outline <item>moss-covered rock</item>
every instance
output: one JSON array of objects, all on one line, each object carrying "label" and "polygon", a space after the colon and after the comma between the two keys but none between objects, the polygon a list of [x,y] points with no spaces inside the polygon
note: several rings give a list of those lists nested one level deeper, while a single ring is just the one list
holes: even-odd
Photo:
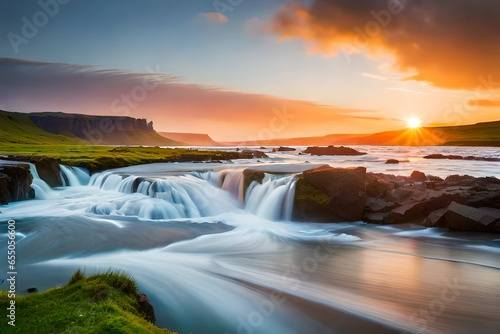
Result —
[{"label": "moss-covered rock", "polygon": [[320,167],[311,169],[306,171],[299,177],[295,194],[295,202],[293,215],[293,219],[303,221],[335,222],[352,221],[359,221],[362,219],[366,202],[366,169],[362,167],[341,169],[342,168],[333,168],[326,165]]}]

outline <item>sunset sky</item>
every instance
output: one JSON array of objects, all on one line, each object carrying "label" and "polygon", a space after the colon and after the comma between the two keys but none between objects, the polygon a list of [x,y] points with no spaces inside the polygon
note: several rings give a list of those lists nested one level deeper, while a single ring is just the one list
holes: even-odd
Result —
[{"label": "sunset sky", "polygon": [[420,117],[424,126],[469,124],[500,119],[500,2],[493,0],[319,0],[297,1],[269,0],[57,0],[0,0],[0,109],[15,111],[56,111],[102,115],[124,115],[153,120],[157,131],[208,133],[218,141],[284,138],[344,133],[367,133],[404,128],[411,117]]}]

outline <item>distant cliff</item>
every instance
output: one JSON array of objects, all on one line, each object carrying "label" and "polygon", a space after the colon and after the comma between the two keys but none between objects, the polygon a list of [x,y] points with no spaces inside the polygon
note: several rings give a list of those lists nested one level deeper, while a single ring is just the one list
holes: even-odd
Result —
[{"label": "distant cliff", "polygon": [[185,143],[186,145],[193,146],[220,146],[220,143],[215,142],[208,134],[181,133],[159,132],[160,135],[166,138]]},{"label": "distant cliff", "polygon": [[[141,145],[164,146],[182,145],[182,143],[162,137],[154,130],[152,122],[149,122],[145,119],[138,119],[130,117],[118,116],[95,116],[76,114],[68,114],[60,112],[27,113],[7,112],[2,112],[0,114],[5,120],[17,126],[13,127],[3,127],[1,130],[6,132],[4,137],[9,137],[9,133],[20,127],[27,129],[36,129],[36,135],[43,137],[43,133],[53,140],[53,135],[59,135],[63,144],[64,138],[72,138],[73,141],[77,139],[82,140],[82,144],[109,145]],[[27,131],[26,136],[30,135],[31,131]]]}]

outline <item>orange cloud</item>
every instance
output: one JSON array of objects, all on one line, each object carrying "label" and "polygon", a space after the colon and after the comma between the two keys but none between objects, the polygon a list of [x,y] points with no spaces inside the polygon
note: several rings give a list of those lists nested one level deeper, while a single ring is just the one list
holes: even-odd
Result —
[{"label": "orange cloud", "polygon": [[207,12],[205,13],[201,13],[200,15],[205,18],[211,22],[218,24],[225,24],[229,22],[228,17],[220,13],[214,12]]},{"label": "orange cloud", "polygon": [[500,100],[486,100],[476,99],[478,100],[473,100],[469,101],[469,105],[473,106],[486,107],[500,107]]},{"label": "orange cloud", "polygon": [[301,39],[307,43],[311,51],[331,56],[342,54],[348,59],[353,53],[375,54],[380,51],[390,52],[395,58],[401,71],[416,71],[418,73],[407,78],[431,83],[442,88],[475,88],[481,84],[480,77],[487,81],[491,76],[495,88],[500,88],[500,45],[497,40],[500,35],[500,21],[497,16],[500,11],[500,2],[488,0],[388,0],[313,0],[310,7],[296,2],[281,6],[265,30],[279,36],[280,40],[292,38]]}]

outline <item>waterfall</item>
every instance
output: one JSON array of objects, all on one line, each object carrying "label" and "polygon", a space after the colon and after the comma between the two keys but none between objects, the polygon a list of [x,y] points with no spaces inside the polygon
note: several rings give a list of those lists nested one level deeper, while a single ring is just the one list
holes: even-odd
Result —
[{"label": "waterfall", "polygon": [[199,174],[194,174],[206,180],[233,195],[240,203],[244,203],[243,174],[244,169],[235,169],[225,170],[218,172],[214,172],[210,171],[205,173]]},{"label": "waterfall", "polygon": [[286,176],[267,174],[261,184],[255,181],[251,183],[246,192],[246,196],[245,209],[250,212],[254,213],[256,215],[271,220],[278,220],[282,219],[287,220],[291,220],[296,181],[294,176]]},{"label": "waterfall", "polygon": [[235,169],[215,172],[193,173],[182,176],[169,176],[159,179],[149,179],[132,175],[121,175],[110,172],[106,172],[95,174],[90,178],[89,185],[106,191],[112,191],[134,196],[114,200],[110,203],[98,203],[93,205],[89,211],[96,214],[105,215],[113,215],[136,216],[146,219],[159,219],[196,218],[211,216],[243,209],[260,217],[275,221],[280,220],[291,220],[294,198],[296,180],[293,175],[266,174],[261,184],[255,181],[251,182],[245,194],[243,184],[243,169]]},{"label": "waterfall", "polygon": [[107,215],[136,216],[140,218],[158,220],[188,218],[198,218],[218,215],[227,212],[235,211],[239,209],[237,204],[230,194],[207,181],[193,175],[177,176],[171,176],[160,179],[146,179],[142,177],[115,174],[111,172],[104,172],[92,176],[89,182],[89,186],[108,191],[118,192],[132,196],[122,197],[107,203],[98,203],[93,205],[89,211],[96,214]]},{"label": "waterfall", "polygon": [[61,178],[65,186],[80,186],[88,184],[90,178],[87,172],[80,168],[62,165],[60,165],[61,173]]},{"label": "waterfall", "polygon": [[35,193],[35,199],[49,199],[54,197],[53,191],[47,183],[39,177],[39,175],[35,165],[31,163],[29,163],[30,169],[30,171],[33,177],[33,182],[32,180],[31,188],[34,189]]},{"label": "waterfall", "polygon": [[202,178],[210,182],[227,191],[243,205],[244,209],[260,217],[272,220],[291,220],[296,182],[294,176],[277,174],[267,174],[261,184],[255,181],[251,183],[244,194],[243,173],[244,169],[233,169],[216,172],[208,172],[198,175]]}]

